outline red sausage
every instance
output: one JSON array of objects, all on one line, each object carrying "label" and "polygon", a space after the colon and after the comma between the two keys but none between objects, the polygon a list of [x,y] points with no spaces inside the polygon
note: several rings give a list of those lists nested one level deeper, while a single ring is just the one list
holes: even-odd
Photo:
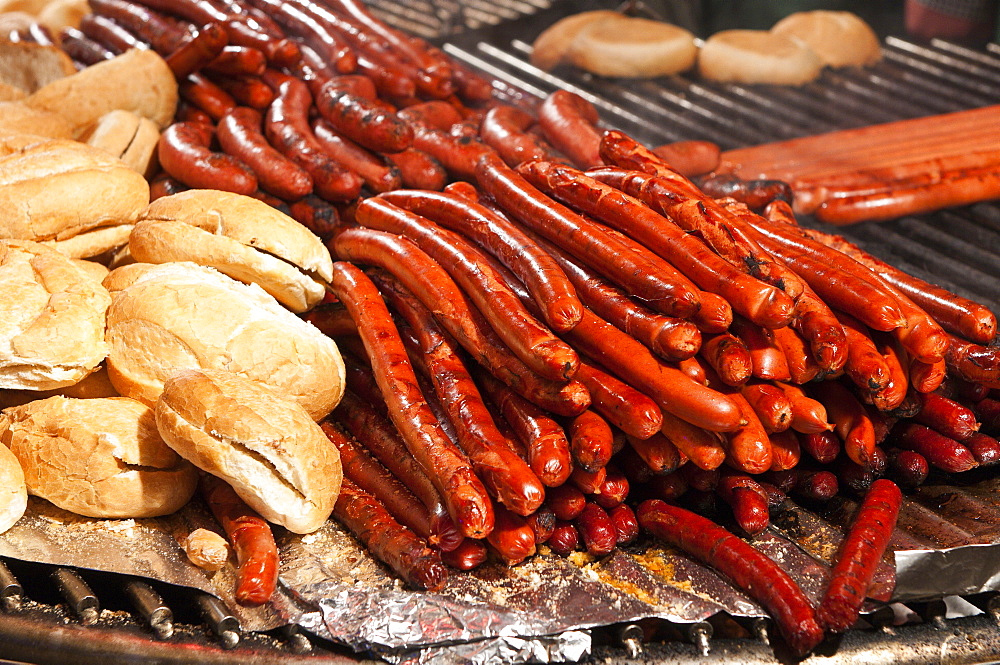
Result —
[{"label": "red sausage", "polygon": [[606,511],[595,503],[588,502],[581,513],[576,519],[575,523],[583,541],[587,553],[593,556],[603,556],[614,550],[617,545],[617,531],[613,522]]},{"label": "red sausage", "polygon": [[331,80],[322,85],[315,97],[315,105],[321,116],[329,122],[335,130],[358,144],[376,152],[394,153],[403,151],[413,144],[413,128],[396,116],[395,112],[386,103],[370,101],[352,93],[350,77],[342,76]]},{"label": "red sausage", "polygon": [[832,632],[839,633],[848,630],[856,621],[879,562],[887,546],[896,522],[902,499],[901,491],[892,481],[881,479],[874,482],[859,507],[852,524],[842,544],[838,558],[833,568],[831,579],[816,614],[821,626]]},{"label": "red sausage", "polygon": [[815,612],[810,602],[801,589],[775,562],[718,525],[689,511],[655,499],[643,502],[636,513],[642,528],[717,570],[761,603],[772,615],[782,635],[797,655],[805,656],[823,640],[823,631],[817,621]]},{"label": "red sausage", "polygon": [[243,161],[256,175],[260,187],[285,201],[295,201],[312,192],[312,179],[306,171],[274,149],[262,133],[262,118],[260,113],[254,109],[245,107],[236,107],[220,119],[217,129],[217,138],[223,151]]},{"label": "red sausage", "polygon": [[626,384],[589,363],[581,362],[580,367],[575,377],[586,387],[591,396],[593,408],[613,425],[627,434],[641,439],[650,437],[660,430],[663,421],[662,412],[653,400]]},{"label": "red sausage", "polygon": [[496,519],[496,525],[486,538],[489,543],[500,556],[507,565],[515,565],[535,553],[536,546],[534,532],[524,519],[524,518],[498,505],[495,509]]},{"label": "red sausage", "polygon": [[532,159],[553,159],[552,153],[535,135],[526,131],[534,122],[532,115],[520,109],[505,105],[499,105],[490,109],[484,116],[479,129],[481,139],[497,151],[500,156],[509,166],[514,167],[525,161]]},{"label": "red sausage", "polygon": [[383,155],[400,171],[401,182],[404,187],[422,190],[428,190],[439,191],[444,188],[448,181],[448,175],[441,163],[429,154],[411,147],[401,152]]},{"label": "red sausage", "polygon": [[225,532],[236,553],[237,559],[237,585],[234,598],[242,605],[257,606],[268,602],[275,591],[278,573],[279,557],[277,547],[269,524],[243,502],[233,489],[222,480],[206,474],[202,476],[201,491],[207,504]]},{"label": "red sausage", "polygon": [[960,473],[977,467],[978,463],[968,447],[925,426],[914,423],[904,425],[894,433],[893,439],[899,447],[917,452],[924,456],[931,465],[950,473]]},{"label": "red sausage", "polygon": [[584,169],[603,164],[599,153],[600,135],[596,126],[599,119],[596,108],[588,101],[576,94],[565,90],[556,90],[545,99],[539,108],[538,115],[538,122],[547,140],[559,150],[568,156],[580,168]]},{"label": "red sausage", "polygon": [[556,525],[547,543],[554,553],[564,556],[566,556],[579,549],[579,533],[576,527],[572,522],[559,520]]},{"label": "red sausage", "polygon": [[316,138],[331,158],[358,175],[372,191],[379,193],[397,189],[401,186],[402,180],[398,168],[383,157],[372,152],[338,133],[326,120],[320,118],[313,121],[312,128]]},{"label": "red sausage", "polygon": [[589,408],[571,419],[567,428],[567,433],[569,437],[571,454],[575,465],[585,470],[593,472],[607,465],[612,453],[612,434],[611,429],[606,420]]},{"label": "red sausage", "polygon": [[212,152],[210,147],[214,130],[210,125],[179,122],[172,125],[163,131],[158,142],[158,158],[163,169],[177,180],[193,188],[216,189],[247,195],[252,194],[257,188],[257,180],[250,168],[237,158],[227,154]]},{"label": "red sausage", "polygon": [[725,471],[721,474],[716,490],[718,494],[731,508],[735,519],[740,528],[752,536],[764,531],[769,524],[768,500],[763,490],[757,482],[748,475]]},{"label": "red sausage", "polygon": [[973,411],[955,401],[936,393],[920,394],[921,407],[914,420],[933,429],[943,435],[961,441],[971,436],[979,430],[979,424]]}]

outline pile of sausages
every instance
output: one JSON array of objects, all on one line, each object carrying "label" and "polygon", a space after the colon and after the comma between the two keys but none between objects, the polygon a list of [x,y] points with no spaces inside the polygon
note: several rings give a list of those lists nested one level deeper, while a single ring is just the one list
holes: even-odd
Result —
[{"label": "pile of sausages", "polygon": [[[978,429],[1000,424],[1000,354],[993,345],[997,320],[986,308],[895,270],[842,239],[797,225],[783,183],[721,183],[708,174],[719,160],[716,147],[692,141],[651,150],[618,131],[600,131],[595,107],[576,95],[558,90],[534,108],[491,101],[491,85],[428,44],[387,27],[355,0],[90,0],[95,14],[62,42],[77,61],[92,62],[126,48],[151,47],[164,54],[181,83],[183,106],[159,145],[164,174],[153,183],[155,197],[194,186],[252,194],[286,210],[325,239],[336,260],[331,301],[304,316],[339,342],[348,368],[348,393],[322,426],[344,461],[344,489],[334,514],[379,558],[416,588],[439,589],[450,567],[468,571],[492,555],[514,565],[546,545],[553,553],[601,556],[636,539],[642,527],[723,573],[768,607],[793,650],[806,654],[824,637],[852,625],[892,529],[903,488],[919,485],[932,472],[958,473],[1000,461],[1000,443]],[[733,533],[759,534],[787,494],[818,503],[846,490],[865,496],[818,611],[780,568]],[[731,532],[683,507],[708,509],[718,503],[735,524]]]}]

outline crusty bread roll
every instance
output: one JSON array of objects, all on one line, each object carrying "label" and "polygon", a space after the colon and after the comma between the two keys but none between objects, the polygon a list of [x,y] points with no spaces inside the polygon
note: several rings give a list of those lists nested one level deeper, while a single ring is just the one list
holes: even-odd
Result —
[{"label": "crusty bread roll", "polygon": [[112,304],[107,314],[108,368],[112,383],[121,393],[152,405],[162,392],[164,382],[182,369],[225,369],[265,383],[303,406],[316,421],[330,412],[343,395],[345,371],[336,343],[312,325],[290,312],[257,285],[246,285],[208,268],[185,262],[158,264],[133,263],[113,270],[103,283],[112,292]]},{"label": "crusty bread roll", "polygon": [[76,514],[104,518],[144,518],[172,513],[189,501],[197,486],[197,470],[167,446],[159,435],[152,408],[127,398],[76,399],[57,396],[0,411],[0,439],[21,462],[28,492]]},{"label": "crusty bread roll", "polygon": [[110,295],[102,285],[74,265],[72,260],[52,249],[30,241],[0,240],[0,342],[0,387],[11,389],[46,390],[68,386],[80,381],[95,369],[106,357],[108,348],[105,342],[105,314],[111,301]]},{"label": "crusty bread roll", "polygon": [[17,458],[5,445],[0,445],[0,533],[5,532],[23,516],[27,506],[27,490],[23,471]]},{"label": "crusty bread roll", "polygon": [[22,89],[29,93],[33,93],[48,84],[76,73],[73,63],[67,54],[57,47],[24,41],[15,42],[0,40],[0,81]]},{"label": "crusty bread roll", "polygon": [[[149,187],[144,177],[104,151],[72,140],[50,139],[27,135],[0,136],[0,237],[19,239],[63,241],[81,234],[117,225],[132,223],[149,203]],[[94,256],[118,245],[92,244],[92,254],[74,253],[75,258]],[[120,243],[120,238],[111,233],[107,241]]]},{"label": "crusty bread roll", "polygon": [[607,10],[595,10],[575,14],[559,20],[545,30],[534,40],[529,58],[531,63],[537,67],[547,71],[564,62],[567,53],[578,33],[592,23],[605,18],[620,16],[618,12]]},{"label": "crusty bread roll", "polygon": [[133,258],[138,262],[161,263],[173,261],[189,261],[212,267],[240,281],[257,284],[292,311],[303,312],[318,304],[325,296],[325,288],[313,276],[328,283],[332,277],[332,260],[328,250],[319,238],[296,220],[257,199],[223,191],[196,189],[157,199],[142,213],[129,239],[129,248]]},{"label": "crusty bread roll", "polygon": [[17,87],[1,82],[0,83],[0,102],[17,101],[24,99],[28,96],[27,92]]},{"label": "crusty bread roll", "polygon": [[90,12],[90,8],[86,0],[52,0],[46,4],[44,8],[38,12],[37,17],[39,23],[46,27],[54,34],[59,34],[62,29],[66,27],[78,28],[83,17]]},{"label": "crusty bread roll", "polygon": [[178,101],[178,90],[176,80],[163,58],[153,51],[146,49],[131,49],[115,58],[98,63],[69,76],[51,82],[25,99],[30,106],[64,114],[73,124],[77,133],[91,125],[107,112],[118,108],[134,112],[153,121],[162,129],[172,122]]},{"label": "crusty bread roll", "polygon": [[165,382],[163,391],[154,408],[157,426],[165,442],[180,455],[201,469],[226,481],[245,502],[267,520],[296,533],[308,533],[319,529],[330,515],[339,493],[342,475],[339,454],[320,428],[300,405],[283,397],[263,384],[223,370],[186,370],[176,374]]},{"label": "crusty bread roll", "polygon": [[155,123],[130,111],[116,109],[105,114],[90,127],[83,130],[78,139],[90,145],[104,150],[110,154],[121,159],[131,168],[147,177],[152,176],[156,163],[154,158],[160,133]]},{"label": "crusty bread roll", "polygon": [[117,249],[127,245],[130,234],[133,228],[132,224],[119,224],[112,226],[104,226],[61,240],[46,240],[41,242],[74,259],[80,259],[97,257],[111,250]]},{"label": "crusty bread roll", "polygon": [[73,125],[63,116],[53,112],[31,108],[20,101],[10,101],[0,102],[0,135],[10,135],[27,134],[45,137],[69,140],[73,139]]},{"label": "crusty bread roll", "polygon": [[42,391],[30,390],[0,389],[0,410],[15,406],[20,406],[33,401],[55,396],[60,396],[87,399],[121,396],[110,382],[106,368],[102,366],[77,383],[63,388]]},{"label": "crusty bread roll", "polygon": [[567,50],[565,59],[572,64],[597,75],[613,77],[651,77],[675,74],[690,69],[695,63],[698,51],[693,34],[678,26],[659,21],[615,14],[591,22],[579,31]]},{"label": "crusty bread roll", "polygon": [[704,78],[717,81],[753,84],[799,85],[813,80],[820,74],[823,64],[819,56],[801,42],[773,32],[752,30],[726,30],[714,34],[705,41],[698,56],[698,71]]},{"label": "crusty bread roll", "polygon": [[793,13],[772,26],[772,32],[797,39],[804,43],[816,53],[825,65],[833,67],[872,65],[881,58],[881,47],[879,39],[874,31],[865,21],[855,14],[845,11],[817,10]]}]

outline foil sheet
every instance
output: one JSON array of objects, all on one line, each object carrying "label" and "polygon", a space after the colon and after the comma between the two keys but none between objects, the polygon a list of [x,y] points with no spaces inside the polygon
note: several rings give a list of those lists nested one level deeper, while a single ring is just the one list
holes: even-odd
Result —
[{"label": "foil sheet", "polygon": [[[213,574],[189,563],[179,542],[195,528],[219,529],[198,500],[165,519],[101,520],[75,516],[34,497],[24,518],[0,537],[0,556],[31,561],[144,577],[213,594],[224,602],[247,630],[267,630],[292,622],[317,635],[398,665],[552,662],[577,662],[592,653],[591,629],[648,619],[659,619],[691,627],[722,613],[740,620],[767,616],[762,607],[713,571],[661,543],[644,541],[597,560],[580,552],[564,559],[541,547],[538,555],[513,568],[491,561],[468,573],[454,573],[440,593],[421,593],[408,590],[343,528],[332,521],[314,534],[299,535],[275,529],[281,556],[278,593],[267,607],[252,609],[239,606],[232,597],[236,570],[230,565]],[[1000,589],[1000,503],[995,480],[961,487],[929,485],[907,497],[891,551],[879,568],[868,612],[884,603],[936,598]],[[789,501],[774,514],[771,528],[748,541],[782,566],[814,601],[821,597],[840,543],[857,505],[852,499],[840,498],[813,511]]]}]

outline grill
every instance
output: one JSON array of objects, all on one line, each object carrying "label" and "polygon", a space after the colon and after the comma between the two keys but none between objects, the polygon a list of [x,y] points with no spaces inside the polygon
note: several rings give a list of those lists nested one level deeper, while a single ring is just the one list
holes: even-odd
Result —
[{"label": "grill", "polygon": [[[527,62],[531,39],[554,18],[582,7],[542,0],[372,0],[370,4],[387,22],[441,44],[450,55],[496,79],[500,98],[527,104],[560,87],[579,93],[598,106],[604,125],[620,129],[650,145],[683,139],[713,140],[725,150],[831,131],[1000,103],[1000,46],[976,50],[945,42],[919,44],[893,37],[886,38],[884,61],[866,70],[831,72],[804,88],[720,85],[682,76],[637,82],[600,79],[568,68],[545,74]],[[359,658],[343,648],[290,627],[266,633],[247,633],[219,601],[200,592],[117,575],[8,560],[0,565],[0,657],[34,662],[287,663],[354,663]],[[987,203],[838,230],[873,254],[901,268],[1000,310],[1000,204]],[[981,594],[909,603],[867,614],[868,630],[853,630],[826,656],[829,662],[851,662],[874,652],[891,651],[897,663],[980,662],[1000,659],[1000,593]],[[719,615],[686,627],[646,621],[595,630],[595,656],[613,663],[676,661],[774,663],[776,655],[767,642],[767,623]],[[989,480],[965,488],[929,486],[906,504],[908,544],[939,548],[996,541],[1000,525],[1000,503]],[[816,518],[808,509],[791,503],[775,521],[781,534],[794,542],[803,538],[804,519]],[[824,516],[833,523],[849,513],[850,503],[832,507]],[[908,626],[890,627],[896,615],[913,618]],[[956,613],[980,615],[949,618]]]}]

